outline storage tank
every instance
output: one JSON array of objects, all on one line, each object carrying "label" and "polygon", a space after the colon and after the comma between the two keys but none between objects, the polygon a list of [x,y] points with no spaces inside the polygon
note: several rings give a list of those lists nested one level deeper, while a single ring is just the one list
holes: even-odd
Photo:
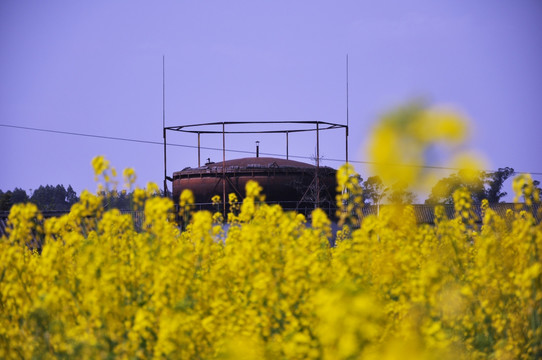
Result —
[{"label": "storage tank", "polygon": [[[318,167],[318,181],[316,181],[316,166],[298,161],[268,157],[250,157],[217,162],[209,162],[203,166],[194,168],[188,167],[173,174],[173,200],[178,203],[181,192],[185,189],[190,189],[194,194],[196,203],[205,204],[210,203],[213,196],[218,194],[222,199],[223,191],[223,178],[225,177],[226,187],[226,194],[235,193],[241,201],[245,195],[245,185],[250,180],[256,180],[262,187],[268,203],[279,203],[283,208],[293,210],[293,209],[314,208],[319,188],[319,207],[330,209],[335,204],[336,170],[329,167]],[[223,173],[223,164],[225,169]]]}]

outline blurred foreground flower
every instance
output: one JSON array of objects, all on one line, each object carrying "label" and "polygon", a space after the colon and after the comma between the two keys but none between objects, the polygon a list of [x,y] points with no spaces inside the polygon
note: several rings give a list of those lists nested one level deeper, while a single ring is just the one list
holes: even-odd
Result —
[{"label": "blurred foreground flower", "polygon": [[[478,156],[462,151],[462,146],[467,138],[468,132],[468,120],[457,111],[442,107],[427,108],[419,104],[413,104],[388,113],[376,124],[368,144],[368,156],[372,164],[371,169],[374,174],[380,176],[384,183],[388,185],[400,182],[408,184],[420,190],[426,190],[435,177],[429,168],[425,167],[436,154],[437,146],[445,158],[445,162],[440,166],[455,166],[469,170],[463,174],[475,174],[483,163]],[[469,181],[468,177],[464,180]]]},{"label": "blurred foreground flower", "polygon": [[[161,197],[156,183],[134,191],[134,206],[144,209],[144,226],[136,226],[133,216],[105,208],[103,197],[84,192],[68,215],[44,220],[35,205],[14,205],[8,218],[8,235],[0,238],[0,359],[66,358],[81,359],[121,358],[126,359],[428,359],[542,359],[542,228],[533,211],[509,212],[504,220],[484,203],[481,228],[473,222],[472,201],[466,188],[454,192],[455,219],[449,220],[442,207],[435,208],[435,224],[417,224],[412,207],[385,208],[378,214],[361,218],[362,194],[357,174],[347,165],[338,171],[338,219],[344,224],[337,236],[336,246],[331,248],[332,224],[326,213],[318,208],[312,212],[310,225],[304,216],[264,202],[261,185],[249,181],[241,205],[235,195],[230,193],[228,223],[224,225],[208,211],[193,212],[194,198],[190,192],[183,192],[178,200],[186,226],[183,231],[175,220],[173,200]],[[422,161],[433,141],[459,142],[465,136],[461,121],[450,115],[411,109],[405,118],[394,116],[378,128],[374,149],[383,161]],[[514,191],[534,207],[538,202],[538,191],[532,178],[523,175],[514,181]],[[111,179],[104,176],[110,168],[106,159],[98,158],[93,164],[108,187]],[[405,173],[389,171],[387,175],[419,180],[425,175],[416,168]],[[125,171],[126,182],[130,184],[136,173]],[[34,239],[44,246],[40,253],[33,245]],[[430,135],[424,131],[426,125],[432,129]]]}]

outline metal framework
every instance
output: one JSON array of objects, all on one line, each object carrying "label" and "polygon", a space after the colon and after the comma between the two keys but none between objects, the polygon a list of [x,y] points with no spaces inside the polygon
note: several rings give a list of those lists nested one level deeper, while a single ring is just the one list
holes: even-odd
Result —
[{"label": "metal framework", "polygon": [[[186,125],[163,127],[164,151],[164,192],[168,195],[167,184],[167,180],[173,181],[167,174],[167,131],[173,131],[186,133],[197,134],[198,140],[198,167],[201,167],[201,134],[222,134],[222,154],[223,152],[222,167],[223,198],[224,214],[226,211],[226,176],[225,172],[226,134],[285,134],[286,138],[286,160],[289,156],[289,133],[316,132],[316,159],[315,176],[313,181],[315,181],[317,197],[317,204],[320,205],[319,193],[320,191],[319,180],[320,158],[319,153],[319,141],[320,131],[339,129],[345,129],[345,162],[348,163],[348,125],[319,121],[235,121],[231,122],[215,122],[191,124]],[[248,125],[270,126],[265,130],[230,130],[225,127],[239,126]],[[283,125],[283,128],[275,129],[270,129],[271,125]],[[220,130],[210,129],[215,126],[220,126]],[[286,129],[288,125],[294,127]]]}]

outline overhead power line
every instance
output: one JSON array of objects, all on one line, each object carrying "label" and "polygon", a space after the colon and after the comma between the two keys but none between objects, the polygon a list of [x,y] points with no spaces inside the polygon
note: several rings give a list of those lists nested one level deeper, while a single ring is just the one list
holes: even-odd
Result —
[{"label": "overhead power line", "polygon": [[[102,135],[56,130],[5,124],[0,124],[1,127],[13,128],[23,130],[59,134],[109,140],[131,142],[136,143],[158,145],[163,146],[163,142],[148,140],[121,137],[117,137]],[[381,165],[401,167],[408,167],[423,168],[441,170],[449,170],[454,171],[465,170],[460,168],[437,166],[409,164],[383,164],[375,162],[350,160],[349,163],[354,163],[368,165]],[[167,143],[168,146],[196,149],[199,147],[198,146],[192,145],[172,143]],[[235,149],[226,149],[226,152],[248,154],[252,154],[255,152]],[[313,158],[308,156],[293,155],[289,155],[289,157],[308,160],[313,160]],[[283,154],[260,152],[261,155],[280,157],[285,156]],[[200,149],[215,151],[222,151],[222,148],[208,147],[200,146]],[[528,173],[534,175],[542,175],[542,172],[519,171],[515,171],[515,173]],[[326,158],[322,160],[334,162],[344,162],[343,159]],[[481,170],[487,172],[495,172],[495,170]]]}]

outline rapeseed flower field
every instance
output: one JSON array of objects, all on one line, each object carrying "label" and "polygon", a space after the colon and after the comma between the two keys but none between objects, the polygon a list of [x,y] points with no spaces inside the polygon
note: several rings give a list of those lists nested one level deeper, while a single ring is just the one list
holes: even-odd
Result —
[{"label": "rapeseed flower field", "polygon": [[[0,240],[0,359],[38,358],[207,359],[531,359],[542,358],[542,228],[530,211],[510,212],[502,219],[485,204],[481,228],[473,222],[471,197],[462,189],[454,194],[456,217],[448,220],[441,208],[436,207],[435,225],[417,225],[411,206],[384,207],[377,216],[361,217],[360,191],[353,168],[346,164],[337,172],[340,231],[332,235],[331,221],[323,211],[315,208],[309,220],[300,214],[283,211],[279,205],[266,205],[260,185],[250,181],[242,203],[232,193],[227,217],[206,211],[193,212],[193,197],[188,191],[181,194],[179,211],[185,228],[177,226],[173,200],[161,197],[155,183],[134,191],[135,207],[144,210],[145,220],[140,229],[134,225],[131,215],[104,209],[104,197],[85,192],[67,215],[44,220],[34,204],[14,205],[9,216],[9,234]],[[464,120],[456,115],[433,109],[389,118],[379,124],[371,146],[380,162],[397,162],[403,155],[422,160],[425,146],[437,140],[460,141],[464,131]],[[99,156],[92,162],[102,190],[116,188],[116,173],[107,160]],[[527,207],[539,202],[539,196],[529,176],[521,175],[514,183],[517,199],[524,198]],[[407,173],[394,173],[386,166],[383,175],[423,183],[426,173],[408,168]],[[127,188],[133,187],[137,176],[131,168],[123,172]],[[428,121],[435,138],[422,131]],[[336,246],[330,247],[331,237],[336,236]]]}]

